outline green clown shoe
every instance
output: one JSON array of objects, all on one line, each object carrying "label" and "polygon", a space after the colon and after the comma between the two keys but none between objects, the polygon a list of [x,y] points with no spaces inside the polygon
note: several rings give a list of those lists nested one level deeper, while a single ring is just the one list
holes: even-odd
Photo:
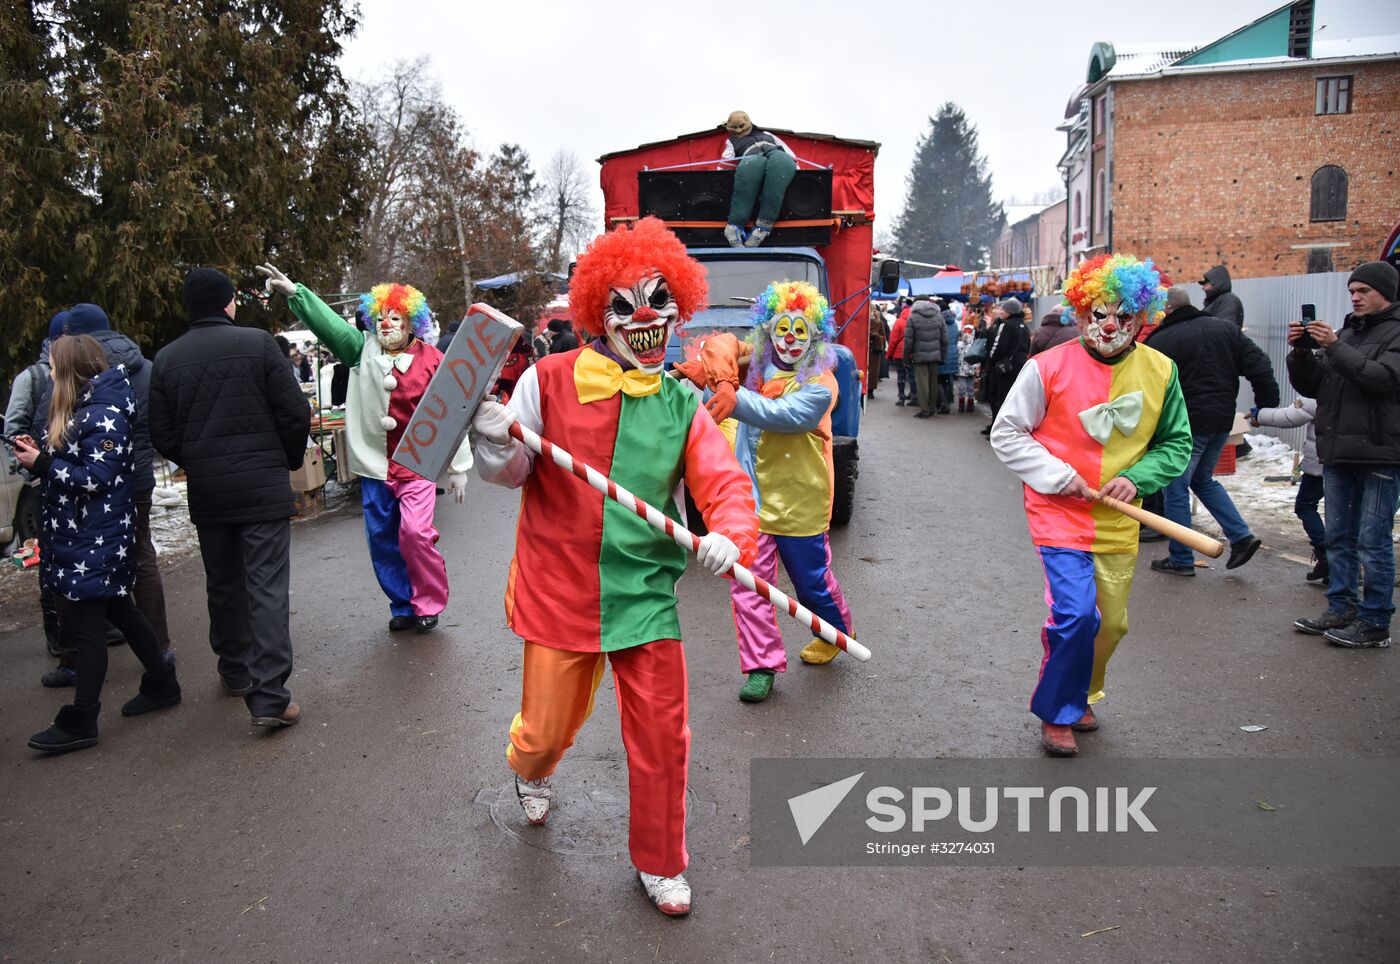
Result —
[{"label": "green clown shoe", "polygon": [[747,679],[740,691],[739,697],[742,702],[756,703],[764,701],[771,695],[774,679],[774,671],[765,669],[758,669],[747,674]]}]

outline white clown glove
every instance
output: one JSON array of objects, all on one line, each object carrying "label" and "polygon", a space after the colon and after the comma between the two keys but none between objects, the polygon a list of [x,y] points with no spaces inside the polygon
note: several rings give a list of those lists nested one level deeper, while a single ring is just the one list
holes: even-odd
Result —
[{"label": "white clown glove", "polygon": [[255,266],[258,272],[266,276],[265,289],[269,294],[278,293],[289,298],[296,294],[296,285],[274,266],[269,264]]},{"label": "white clown glove", "polygon": [[472,419],[472,427],[489,442],[498,445],[505,445],[511,441],[509,430],[511,425],[517,420],[516,414],[505,406],[493,400],[482,401]]},{"label": "white clown glove", "polygon": [[730,570],[739,559],[740,551],[732,541],[723,535],[715,532],[711,532],[700,539],[696,552],[697,558],[702,565],[716,575],[722,575]]},{"label": "white clown glove", "polygon": [[468,477],[466,473],[450,472],[448,476],[448,488],[455,499],[457,504],[463,504],[465,499]]}]

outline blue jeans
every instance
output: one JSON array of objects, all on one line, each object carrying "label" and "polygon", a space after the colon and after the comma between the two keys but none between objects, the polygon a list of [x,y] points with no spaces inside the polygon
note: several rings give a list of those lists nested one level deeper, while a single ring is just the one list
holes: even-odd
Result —
[{"label": "blue jeans", "polygon": [[902,359],[897,359],[893,361],[897,368],[897,379],[898,399],[904,399],[915,400],[917,396],[917,389],[914,376],[913,366]]},{"label": "blue jeans", "polygon": [[[1400,484],[1400,467],[1323,466],[1326,506],[1326,543],[1330,574],[1328,590],[1329,612],[1340,613],[1356,606],[1357,618],[1373,626],[1388,628],[1395,609],[1393,602],[1395,567],[1392,533]],[[1358,604],[1359,568],[1364,569],[1364,583]]]},{"label": "blue jeans", "polygon": [[[1225,489],[1213,476],[1213,470],[1229,437],[1228,431],[1209,435],[1193,435],[1193,447],[1189,463],[1183,474],[1168,485],[1164,491],[1164,510],[1167,518],[1184,526],[1191,525],[1190,493],[1194,492],[1202,504],[1221,527],[1226,537],[1232,544],[1251,535],[1250,529],[1240,515]],[[1169,545],[1169,558],[1175,565],[1194,566],[1194,553],[1185,545],[1172,540]]]},{"label": "blue jeans", "polygon": [[1324,482],[1322,477],[1304,473],[1300,480],[1294,506],[1295,515],[1299,518],[1310,542],[1315,548],[1325,546],[1325,526],[1318,507],[1324,497]]}]

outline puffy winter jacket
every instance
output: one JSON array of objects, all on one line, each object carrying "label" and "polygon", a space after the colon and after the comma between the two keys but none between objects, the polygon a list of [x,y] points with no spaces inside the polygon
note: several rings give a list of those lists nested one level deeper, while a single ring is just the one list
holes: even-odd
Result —
[{"label": "puffy winter jacket", "polygon": [[904,335],[904,358],[906,362],[920,364],[941,362],[947,349],[948,331],[942,313],[932,301],[922,301],[915,304],[911,311]]},{"label": "puffy winter jacket", "polygon": [[1336,342],[1324,350],[1293,349],[1287,357],[1290,380],[1297,392],[1317,399],[1315,426],[1319,459],[1324,466],[1342,464],[1400,466],[1400,303],[1393,303],[1375,315],[1348,315]]},{"label": "puffy winter jacket", "polygon": [[901,362],[904,356],[904,345],[907,326],[907,316],[902,314],[896,320],[891,328],[887,349],[887,354],[890,359]]},{"label": "puffy winter jacket", "polygon": [[277,344],[266,331],[235,326],[225,315],[192,321],[187,332],[160,350],[154,362],[150,393],[150,432],[155,448],[187,471],[190,517],[196,525],[234,525],[288,518],[295,512],[288,471],[302,465],[309,433],[310,408]]},{"label": "puffy winter jacket", "polygon": [[1078,326],[1072,323],[1066,324],[1056,321],[1044,321],[1030,334],[1030,349],[1029,353],[1032,357],[1043,351],[1063,343],[1074,340],[1080,337],[1080,332]]},{"label": "puffy winter jacket", "polygon": [[1233,324],[1238,328],[1244,328],[1244,311],[1242,303],[1238,296],[1233,293],[1231,279],[1228,271],[1222,264],[1205,271],[1205,280],[1209,281],[1213,287],[1212,293],[1204,300],[1204,312]]},{"label": "puffy winter jacket", "polygon": [[960,329],[957,321],[951,311],[945,309],[942,314],[945,321],[946,335],[944,354],[939,366],[939,375],[956,375],[959,368],[960,352],[959,339]]},{"label": "puffy winter jacket", "polygon": [[1316,400],[1299,396],[1291,406],[1258,409],[1255,416],[1260,425],[1278,428],[1295,428],[1306,425],[1305,438],[1300,469],[1307,474],[1317,476],[1322,475],[1322,466],[1317,453],[1317,442],[1314,422],[1316,411]]},{"label": "puffy winter jacket", "polygon": [[991,331],[991,343],[989,349],[989,361],[993,370],[999,375],[1016,375],[1024,365],[1029,355],[1030,336],[1022,318],[1018,316],[1011,316],[997,323]]},{"label": "puffy winter jacket", "polygon": [[1180,385],[1185,399],[1193,434],[1206,435],[1229,431],[1233,428],[1240,377],[1247,378],[1252,386],[1256,405],[1262,408],[1278,407],[1280,394],[1268,356],[1235,325],[1187,305],[1172,311],[1144,342],[1176,362]]},{"label": "puffy winter jacket", "polygon": [[[37,439],[40,435],[39,422],[37,416],[42,402],[51,392],[51,375],[49,357],[51,341],[47,339],[42,344],[38,360],[20,372],[14,380],[4,416],[4,433],[11,436],[27,435]],[[12,470],[19,467],[12,450],[4,446],[7,460]]]},{"label": "puffy winter jacket", "polygon": [[[119,365],[94,377],[86,392],[81,395],[64,438],[53,453],[42,454],[34,469],[42,480],[42,523],[46,530],[46,549],[40,560],[42,585],[75,600],[106,598],[130,593],[135,574],[135,530],[133,448],[129,427],[136,410],[125,370]],[[41,432],[41,439],[47,446],[47,433]]]}]

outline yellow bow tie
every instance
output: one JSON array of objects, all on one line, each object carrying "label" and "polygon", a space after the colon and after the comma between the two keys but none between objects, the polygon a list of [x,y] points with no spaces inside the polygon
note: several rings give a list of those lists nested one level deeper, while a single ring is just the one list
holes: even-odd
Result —
[{"label": "yellow bow tie", "polygon": [[659,392],[662,377],[660,373],[649,374],[635,369],[624,371],[617,362],[589,348],[585,348],[578,356],[574,368],[574,376],[579,402],[583,404],[612,398],[620,390],[630,396],[639,397]]}]

